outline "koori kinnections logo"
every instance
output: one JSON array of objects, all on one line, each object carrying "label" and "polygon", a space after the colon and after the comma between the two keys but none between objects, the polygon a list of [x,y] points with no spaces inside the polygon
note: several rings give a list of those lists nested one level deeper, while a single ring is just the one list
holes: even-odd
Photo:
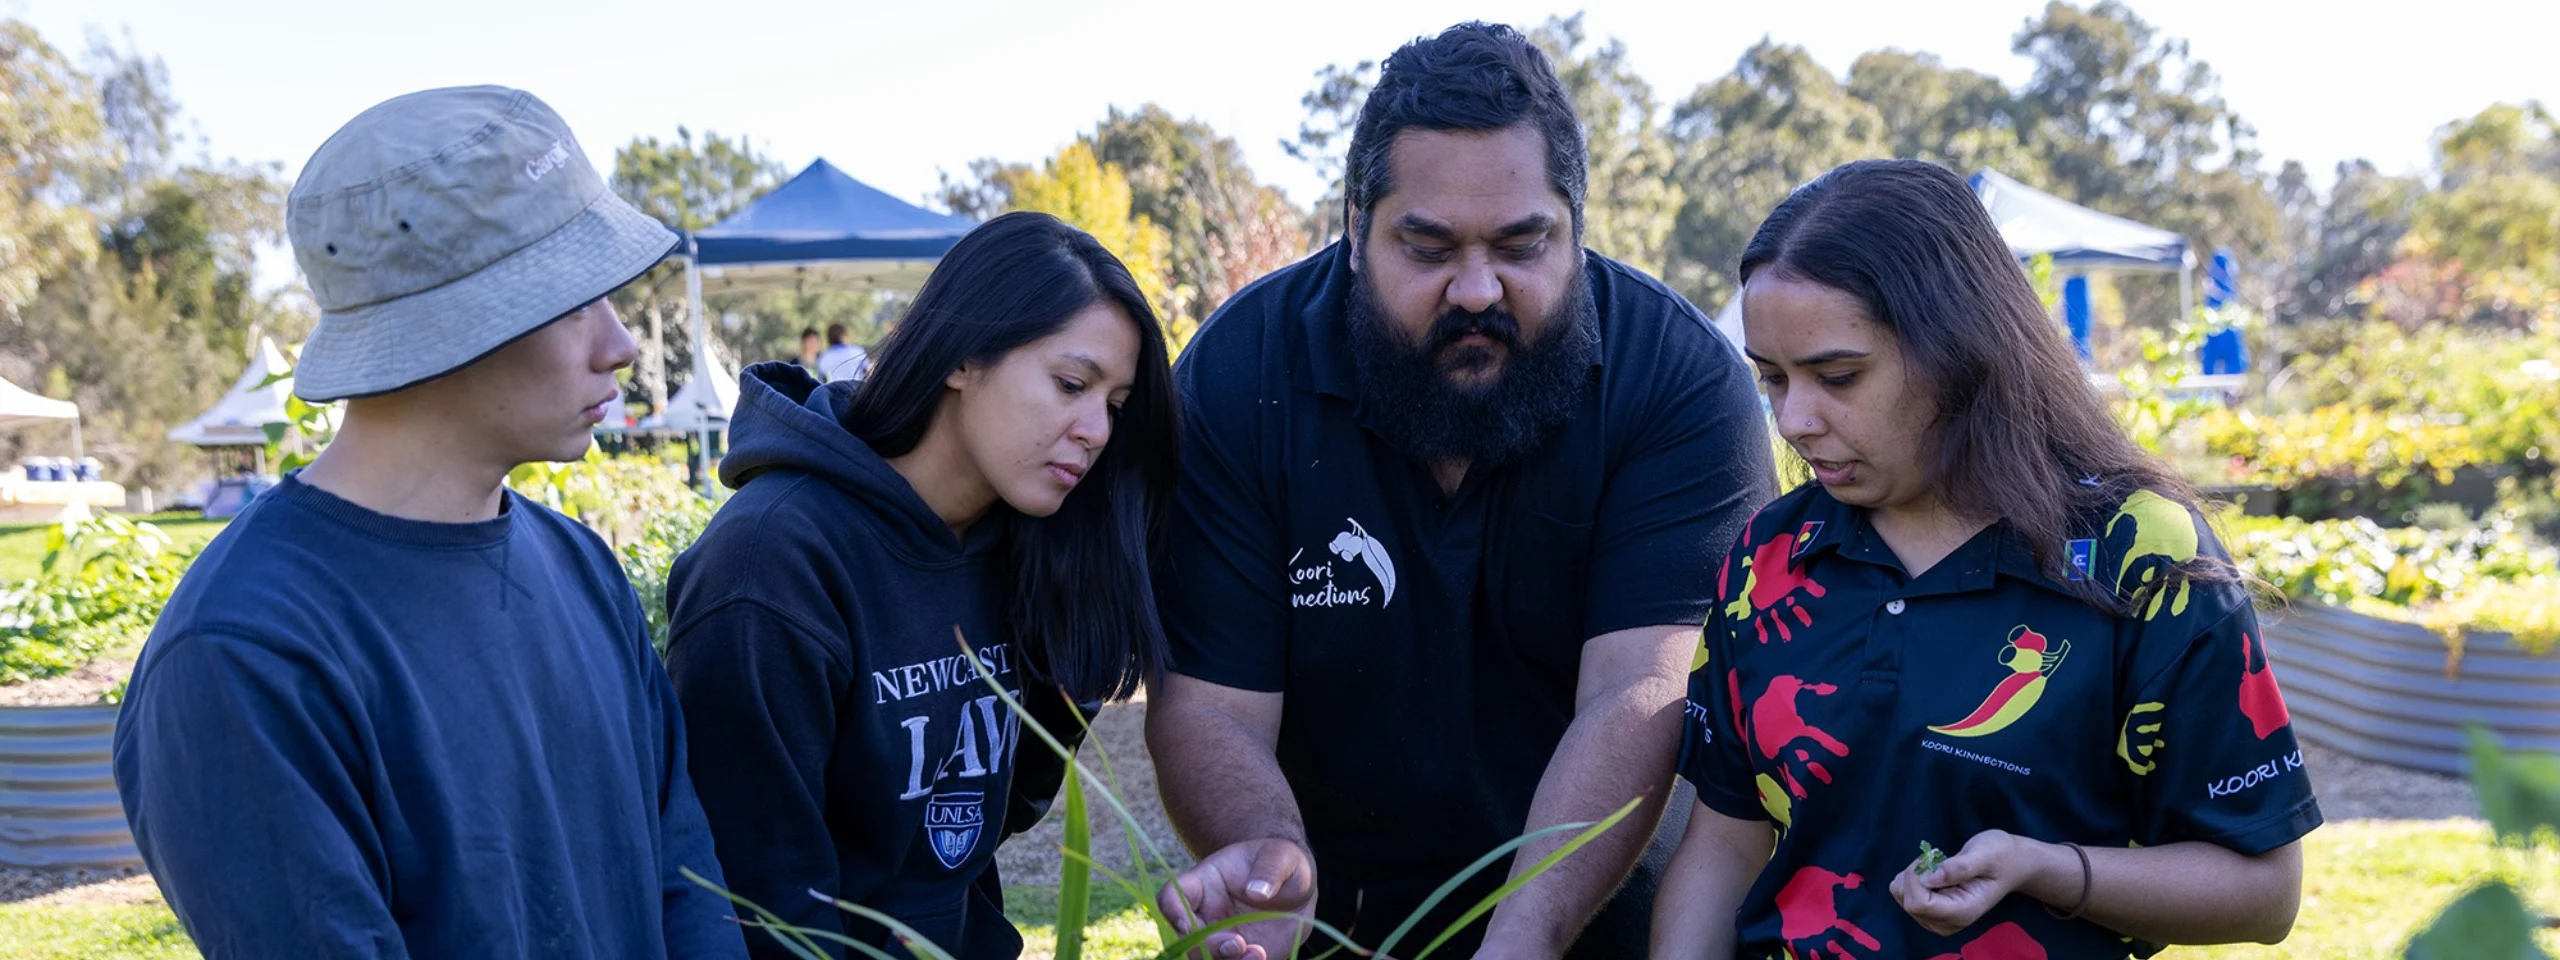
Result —
[{"label": "koori kinnections logo", "polygon": [[1298,565],[1306,552],[1303,548],[1293,554],[1289,561],[1293,608],[1359,606],[1374,604],[1382,608],[1391,603],[1396,589],[1397,575],[1390,549],[1355,520],[1346,519],[1347,529],[1333,538],[1326,549],[1343,564],[1356,561],[1364,566],[1374,581],[1374,586],[1345,587],[1338,579],[1335,560],[1309,566]]}]

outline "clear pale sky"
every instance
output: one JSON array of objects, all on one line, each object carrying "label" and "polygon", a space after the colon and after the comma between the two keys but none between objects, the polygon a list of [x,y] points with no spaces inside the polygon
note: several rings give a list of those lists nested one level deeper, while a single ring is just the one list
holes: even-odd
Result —
[{"label": "clear pale sky", "polygon": [[[1470,17],[1532,25],[1572,3],[1492,0],[1470,3],[1313,0],[1284,4],[1026,2],[1022,0],[628,3],[446,0],[430,5],[319,0],[0,0],[0,15],[26,19],[66,53],[85,51],[87,31],[129,32],[136,48],[165,60],[192,130],[214,157],[282,161],[289,176],[336,126],[372,103],[416,88],[493,82],[530,88],[563,112],[600,165],[632,135],[671,134],[677,125],[744,135],[794,170],[819,155],[893,195],[917,200],[975,156],[1036,160],[1090,128],[1109,106],[1155,102],[1238,139],[1257,173],[1303,203],[1320,190],[1312,172],[1279,151],[1304,114],[1297,101],[1320,65],[1383,57],[1402,41]],[[2560,73],[2548,50],[2560,30],[2560,3],[2441,0],[2366,16],[2334,3],[2134,0],[2137,12],[2215,68],[2227,100],[2258,129],[2269,168],[2300,158],[2324,185],[2335,162],[2367,156],[2392,173],[2424,169],[2435,130],[2494,102],[2538,98],[2560,107]],[[1727,72],[1743,49],[1764,36],[1803,46],[1838,74],[1861,52],[1887,46],[1926,51],[2017,84],[2029,71],[2008,41],[2042,0],[1759,3],[1594,0],[1583,7],[1592,37],[1618,36],[1666,103]]]}]

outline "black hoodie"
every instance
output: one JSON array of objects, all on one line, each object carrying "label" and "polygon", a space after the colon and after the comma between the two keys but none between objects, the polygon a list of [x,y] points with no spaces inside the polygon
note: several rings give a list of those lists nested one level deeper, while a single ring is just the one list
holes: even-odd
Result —
[{"label": "black hoodie", "polygon": [[[693,745],[691,768],[731,890],[798,926],[843,932],[899,953],[884,928],[816,901],[807,891],[822,891],[897,917],[963,960],[1018,957],[1021,939],[1005,917],[993,855],[998,839],[1031,826],[1055,793],[1063,769],[1044,743],[1020,744],[1026,731],[963,655],[953,630],[965,635],[977,661],[1030,706],[1058,702],[1055,687],[1035,681],[1004,620],[1001,541],[1011,516],[1001,505],[962,542],[888,463],[841,424],[854,383],[821,385],[794,364],[766,363],[745,370],[721,475],[737,492],[674,565],[668,595],[672,626],[668,665]],[[769,934],[751,930],[748,943],[759,958],[789,956]],[[1079,728],[1069,719],[1043,725],[1062,736]]]}]

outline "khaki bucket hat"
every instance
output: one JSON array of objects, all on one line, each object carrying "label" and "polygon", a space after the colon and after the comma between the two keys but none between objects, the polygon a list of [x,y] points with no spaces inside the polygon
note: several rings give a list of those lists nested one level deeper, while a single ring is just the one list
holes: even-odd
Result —
[{"label": "khaki bucket hat", "polygon": [[611,193],[561,117],[532,94],[500,86],[433,89],[393,98],[358,115],[318,148],[287,195],[288,239],[322,313],[295,370],[295,393],[313,403],[389,393],[449,374],[638,278],[674,249],[676,234]]}]

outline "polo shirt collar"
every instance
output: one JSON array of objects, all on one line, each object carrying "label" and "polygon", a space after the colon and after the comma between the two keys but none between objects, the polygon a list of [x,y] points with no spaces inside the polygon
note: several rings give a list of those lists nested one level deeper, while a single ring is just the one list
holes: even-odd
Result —
[{"label": "polo shirt collar", "polygon": [[[1902,563],[1869,522],[1868,511],[1839,502],[1824,489],[1816,487],[1796,531],[1783,531],[1797,535],[1796,564],[1808,565],[1823,554],[1837,554],[1847,560],[1903,571]],[[2032,549],[2004,520],[1950,554],[1941,564],[1958,563],[1956,579],[1942,592],[1970,592],[1992,588],[1998,576],[2007,576],[2068,597],[2078,595],[2040,570]]]},{"label": "polo shirt collar", "polygon": [[1347,337],[1347,304],[1357,278],[1350,264],[1347,244],[1338,240],[1317,255],[1321,277],[1312,295],[1299,307],[1298,324],[1307,353],[1307,362],[1297,367],[1296,386],[1322,394],[1357,401],[1359,392],[1356,370]]}]

